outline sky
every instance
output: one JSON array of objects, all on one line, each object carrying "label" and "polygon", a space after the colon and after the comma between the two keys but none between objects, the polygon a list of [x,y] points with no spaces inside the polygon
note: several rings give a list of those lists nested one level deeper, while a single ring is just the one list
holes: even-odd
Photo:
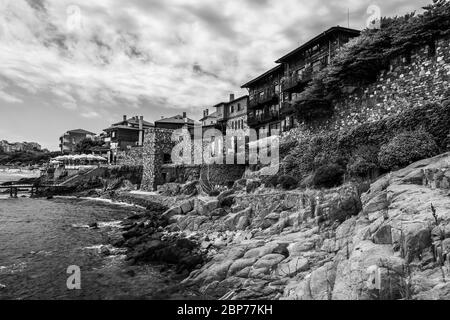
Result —
[{"label": "sky", "polygon": [[363,29],[370,15],[367,11],[370,5],[378,5],[382,16],[401,15],[421,8],[431,0],[317,0],[122,0],[0,0],[0,140],[17,141],[34,141],[51,150],[58,150],[59,136],[68,130],[80,128],[99,133],[113,123],[120,121],[123,115],[132,116],[143,115],[146,120],[152,122],[161,118],[186,112],[191,119],[199,120],[204,109],[228,99],[230,92],[238,96],[247,94],[241,85],[273,67],[277,59],[328,28],[338,25],[348,27],[348,12],[350,12],[350,28]]}]

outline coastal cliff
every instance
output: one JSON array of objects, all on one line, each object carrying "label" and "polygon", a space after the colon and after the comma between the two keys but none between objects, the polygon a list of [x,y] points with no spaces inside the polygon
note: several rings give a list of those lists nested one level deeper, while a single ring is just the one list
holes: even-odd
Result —
[{"label": "coastal cliff", "polygon": [[[176,264],[181,262],[185,264],[182,269],[191,273],[182,283],[185,288],[196,287],[201,295],[214,298],[235,299],[310,299],[314,300],[387,299],[450,299],[450,286],[446,281],[449,275],[447,254],[450,248],[450,152],[436,157],[417,162],[403,169],[384,176],[373,183],[367,192],[362,193],[356,184],[347,184],[338,188],[326,190],[303,190],[285,191],[265,188],[253,180],[242,180],[217,197],[179,196],[171,208],[157,215],[160,227],[156,228],[155,217],[145,219],[129,227],[130,231],[142,230],[136,233],[128,232],[126,236],[131,248],[130,257],[137,262],[144,257],[147,262],[158,260]],[[173,260],[165,260],[169,255]],[[145,225],[153,226],[146,230]]]}]

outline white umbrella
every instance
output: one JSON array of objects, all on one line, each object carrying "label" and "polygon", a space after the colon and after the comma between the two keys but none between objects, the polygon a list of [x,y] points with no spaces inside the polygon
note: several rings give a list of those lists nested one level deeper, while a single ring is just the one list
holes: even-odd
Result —
[{"label": "white umbrella", "polygon": [[107,161],[107,159],[103,157],[99,156],[96,156],[96,159],[100,161]]},{"label": "white umbrella", "polygon": [[93,155],[87,155],[86,158],[87,160],[92,161],[93,160],[97,160],[97,157]]}]

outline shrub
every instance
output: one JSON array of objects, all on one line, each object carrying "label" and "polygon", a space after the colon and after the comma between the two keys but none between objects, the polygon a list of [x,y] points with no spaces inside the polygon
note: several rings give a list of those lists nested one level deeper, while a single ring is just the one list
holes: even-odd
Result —
[{"label": "shrub", "polygon": [[386,169],[394,169],[408,165],[416,161],[436,155],[438,152],[438,148],[433,136],[427,132],[421,131],[414,131],[410,132],[406,131],[399,134],[386,144],[382,146],[378,157],[381,166]]},{"label": "shrub", "polygon": [[336,164],[332,164],[330,165],[326,165],[319,168],[314,172],[313,179],[313,186],[321,188],[332,188],[338,186],[342,184],[345,171],[340,165]]},{"label": "shrub", "polygon": [[278,180],[278,176],[276,175],[272,176],[264,177],[262,181],[265,187],[271,187],[275,188],[277,187],[279,183]]},{"label": "shrub", "polygon": [[290,152],[292,150],[298,146],[298,141],[292,140],[284,142],[282,140],[279,145],[279,152],[280,158],[285,158]]},{"label": "shrub", "polygon": [[278,182],[284,190],[290,190],[295,189],[298,185],[298,180],[295,178],[291,176],[287,175],[283,175],[278,178]]},{"label": "shrub", "polygon": [[283,172],[288,175],[300,178],[307,175],[319,167],[326,164],[336,162],[339,157],[336,149],[337,145],[336,135],[333,133],[320,133],[316,134],[306,134],[300,137],[297,145],[283,161],[282,166]]},{"label": "shrub", "polygon": [[367,177],[370,173],[379,168],[378,158],[379,148],[376,146],[370,145],[358,147],[353,153],[351,157],[347,166],[347,171],[351,176],[358,177]]}]

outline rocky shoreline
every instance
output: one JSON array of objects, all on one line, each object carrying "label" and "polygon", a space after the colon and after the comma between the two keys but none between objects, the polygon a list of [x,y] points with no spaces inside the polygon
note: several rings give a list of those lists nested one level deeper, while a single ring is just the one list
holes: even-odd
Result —
[{"label": "rocky shoreline", "polygon": [[[310,299],[314,300],[407,299],[449,299],[450,220],[450,154],[444,154],[437,157],[420,161],[406,168],[380,178],[365,193],[356,183],[329,190],[303,190],[285,191],[265,188],[253,180],[239,180],[231,190],[225,191],[217,197],[194,196],[182,199],[162,214],[160,221],[165,221],[164,233],[187,239],[187,246],[203,257],[203,264],[194,262],[185,266],[187,271],[193,270],[182,283],[187,289],[191,286],[199,289],[201,295],[217,299]],[[157,255],[158,245],[150,241],[144,245],[145,255],[150,260]]]},{"label": "rocky shoreline", "polygon": [[420,161],[406,168],[382,177],[365,190],[356,184],[350,183],[334,189],[285,191],[263,187],[257,179],[240,180],[216,197],[210,197],[198,192],[191,192],[192,186],[167,185],[157,194],[136,194],[126,191],[84,192],[78,196],[98,196],[116,201],[138,205],[146,208],[145,214],[128,217],[122,224],[124,232],[112,245],[127,249],[127,261],[131,264],[156,264],[162,266],[162,272],[169,271],[180,282],[169,291],[197,299],[306,299],[310,300],[407,299],[450,299],[450,227],[450,154],[444,154],[437,157]]}]

